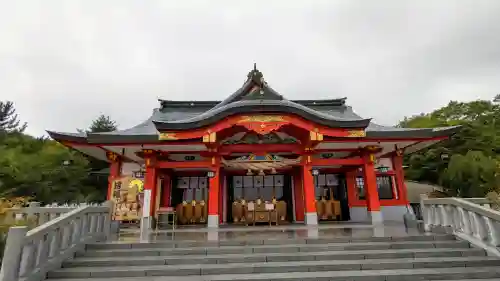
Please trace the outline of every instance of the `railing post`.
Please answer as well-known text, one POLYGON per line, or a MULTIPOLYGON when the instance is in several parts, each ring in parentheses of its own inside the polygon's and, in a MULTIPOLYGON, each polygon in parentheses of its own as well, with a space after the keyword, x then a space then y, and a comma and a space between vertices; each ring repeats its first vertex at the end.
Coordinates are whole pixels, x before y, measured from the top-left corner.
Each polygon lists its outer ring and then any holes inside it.
POLYGON ((18 280, 23 249, 25 237, 29 227, 23 226, 19 226, 17 227, 11 227, 8 232, 5 247, 0 274, 0 281, 13 281, 18 280))
POLYGON ((498 232, 494 222, 490 218, 486 217, 482 218, 485 220, 488 234, 488 241, 493 247, 497 247, 498 246, 500 241, 499 238, 499 232, 498 232))
POLYGON ((37 212, 38 214, 40 210, 40 202, 30 202, 28 207, 26 209, 26 215, 28 222, 29 223, 33 222, 35 227, 36 226, 45 223, 38 220, 37 212))
POLYGON ((427 194, 421 194, 420 197, 420 203, 421 213, 424 223, 424 230, 427 232, 431 231, 431 224, 432 224, 430 220, 430 208, 424 204, 424 201, 429 198, 427 194))
POLYGON ((103 235, 104 235, 103 239, 106 241, 110 239, 111 233, 112 216, 114 207, 114 202, 110 200, 105 202, 102 205, 108 208, 108 212, 105 216, 105 218, 103 228, 103 235))
POLYGON ((463 227, 463 231, 466 235, 470 235, 472 231, 471 228, 470 218, 468 216, 468 212, 461 207, 457 207, 458 211, 460 215, 460 219, 462 223, 463 227))

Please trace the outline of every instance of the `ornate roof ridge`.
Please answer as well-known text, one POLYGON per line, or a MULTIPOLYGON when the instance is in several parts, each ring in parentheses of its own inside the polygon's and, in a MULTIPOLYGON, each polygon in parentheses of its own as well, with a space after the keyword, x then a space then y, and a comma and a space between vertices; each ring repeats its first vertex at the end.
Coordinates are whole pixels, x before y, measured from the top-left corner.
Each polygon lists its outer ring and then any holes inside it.
MULTIPOLYGON (((220 101, 209 100, 205 101, 178 100, 172 100, 158 99, 158 100, 162 106, 162 108, 172 106, 177 106, 175 107, 181 106, 198 108, 199 107, 207 107, 211 106, 213 107, 222 102, 220 101)), ((324 99, 305 100, 299 99, 293 99, 288 101, 302 105, 307 106, 344 106, 348 97, 342 97, 344 98, 324 99)))

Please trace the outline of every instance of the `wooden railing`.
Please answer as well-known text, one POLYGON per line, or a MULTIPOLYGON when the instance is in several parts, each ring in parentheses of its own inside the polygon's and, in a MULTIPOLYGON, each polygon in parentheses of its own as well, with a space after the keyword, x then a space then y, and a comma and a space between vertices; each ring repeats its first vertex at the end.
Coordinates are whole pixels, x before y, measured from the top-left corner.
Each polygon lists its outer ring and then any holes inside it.
POLYGON ((500 212, 491 209, 487 200, 476 198, 466 200, 459 198, 443 198, 429 199, 423 196, 421 200, 421 205, 424 223, 424 227, 426 231, 431 231, 436 227, 442 227, 451 229, 456 236, 470 242, 476 246, 485 249, 490 255, 500 256, 500 250, 496 247, 500 246, 500 212))
POLYGON ((63 261, 74 256, 77 251, 83 249, 86 243, 105 240, 109 237, 110 232, 112 209, 112 202, 107 202, 100 206, 88 206, 77 208, 62 215, 29 231, 26 226, 13 227, 9 229, 5 247, 1 270, 0 271, 0 281, 11 281, 24 280, 28 281, 41 280, 45 278, 47 272, 60 267, 63 261))

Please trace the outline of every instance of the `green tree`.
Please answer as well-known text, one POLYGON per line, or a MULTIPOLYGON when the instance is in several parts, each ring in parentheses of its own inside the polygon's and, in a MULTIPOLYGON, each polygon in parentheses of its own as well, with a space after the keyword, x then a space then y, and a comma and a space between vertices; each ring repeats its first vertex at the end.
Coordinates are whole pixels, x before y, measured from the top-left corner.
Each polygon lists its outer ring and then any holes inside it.
MULTIPOLYGON (((93 188, 91 192, 92 196, 91 197, 96 199, 100 201, 105 200, 107 192, 107 185, 108 187, 107 177, 103 177, 99 172, 109 167, 109 163, 92 157, 88 156, 82 154, 87 160, 89 164, 89 168, 90 174, 84 182, 86 186, 92 186, 93 188)), ((109 132, 117 130, 117 123, 108 116, 103 114, 94 119, 88 129, 84 131, 80 130, 77 131, 88 133, 96 133, 109 132)))
POLYGON ((102 114, 93 120, 89 128, 88 132, 94 133, 105 132, 109 132, 117 130, 117 126, 116 122, 112 120, 109 116, 102 114))
POLYGON ((450 195, 464 197, 485 197, 489 192, 496 191, 500 186, 500 179, 498 171, 497 161, 491 157, 485 156, 482 152, 474 151, 469 151, 466 155, 457 154, 452 156, 448 166, 443 173, 440 180, 442 185, 450 195))
POLYGON ((21 123, 18 117, 18 114, 16 114, 16 110, 13 101, 0 101, 0 131, 11 133, 9 132, 23 132, 26 128, 28 123, 21 123))
POLYGON ((88 195, 91 194, 92 187, 87 187, 83 184, 88 175, 88 162, 86 158, 54 141, 34 138, 30 136, 22 134, 9 134, 0 145, 0 190, 2 197, 21 196, 32 196, 36 200, 45 203, 60 202, 58 203, 81 201, 88 199, 88 195))
POLYGON ((452 126, 458 125, 462 126, 461 130, 449 139, 405 158, 406 163, 409 167, 406 173, 408 179, 439 184, 440 180, 447 169, 449 160, 456 155, 460 155, 464 156, 471 151, 476 151, 491 159, 496 159, 500 151, 500 104, 491 101, 483 100, 468 102, 460 102, 452 101, 446 106, 427 114, 423 114, 403 119, 398 126, 403 127, 414 128, 452 126))

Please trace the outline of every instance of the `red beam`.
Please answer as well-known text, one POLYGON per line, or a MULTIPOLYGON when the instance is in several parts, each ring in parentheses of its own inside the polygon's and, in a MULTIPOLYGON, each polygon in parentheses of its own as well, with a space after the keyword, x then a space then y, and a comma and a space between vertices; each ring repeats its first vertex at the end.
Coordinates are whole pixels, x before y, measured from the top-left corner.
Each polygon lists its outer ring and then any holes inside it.
POLYGON ((340 158, 320 159, 312 159, 312 161, 311 165, 316 166, 322 166, 343 165, 362 165, 363 163, 363 159, 359 157, 354 157, 356 158, 340 158))
POLYGON ((187 140, 183 141, 182 140, 178 141, 173 141, 151 142, 124 142, 102 143, 83 143, 67 141, 58 141, 61 143, 68 146, 88 146, 92 147, 101 146, 117 146, 121 147, 134 146, 175 146, 204 145, 205 143, 196 140, 190 141, 192 140, 187 140))
POLYGON ((173 169, 178 168, 210 168, 213 164, 209 161, 185 161, 173 162, 163 161, 159 161, 156 163, 156 167, 164 169, 165 168, 173 169))
POLYGON ((133 160, 121 153, 117 153, 113 151, 107 149, 101 146, 96 146, 99 148, 103 150, 107 153, 107 152, 112 153, 118 155, 124 159, 125 160, 129 162, 137 163, 138 162, 133 160))
POLYGON ((225 145, 220 147, 219 150, 220 153, 225 155, 233 153, 251 153, 274 152, 290 152, 300 154, 303 152, 303 147, 298 144, 236 144, 232 145, 225 145))
POLYGON ((379 143, 388 142, 413 141, 427 141, 440 140, 444 140, 449 138, 449 136, 439 136, 441 137, 421 138, 412 137, 406 138, 366 138, 368 137, 360 138, 336 138, 326 139, 320 142, 323 143, 342 143, 357 142, 355 143, 362 142, 381 142, 379 143))

